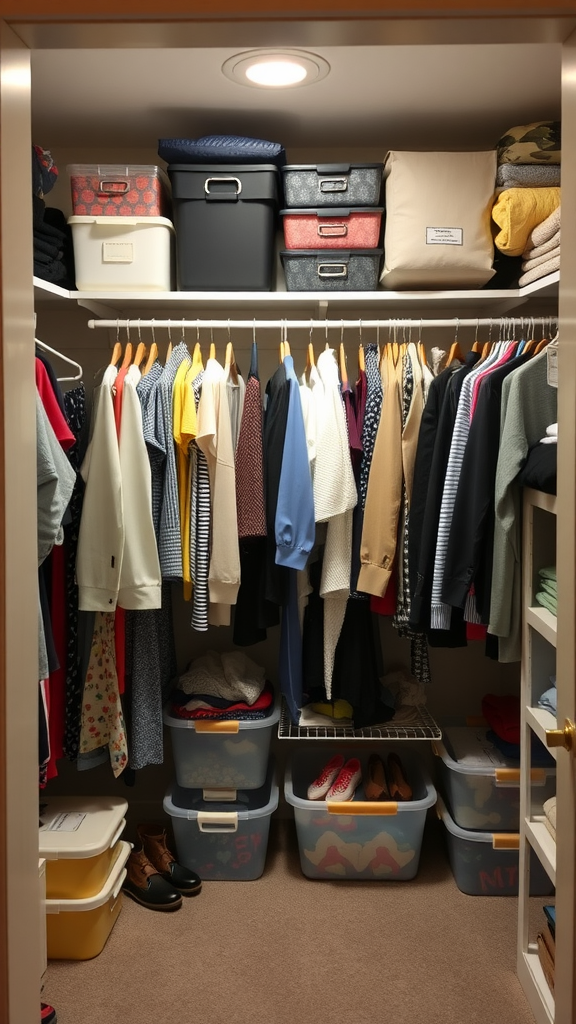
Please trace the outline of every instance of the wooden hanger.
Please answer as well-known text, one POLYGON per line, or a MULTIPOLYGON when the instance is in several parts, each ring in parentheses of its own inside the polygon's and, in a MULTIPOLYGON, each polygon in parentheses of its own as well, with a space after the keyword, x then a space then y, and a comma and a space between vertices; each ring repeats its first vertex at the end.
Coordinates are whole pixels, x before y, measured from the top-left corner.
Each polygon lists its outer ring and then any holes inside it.
POLYGON ((282 363, 284 359, 285 355, 285 344, 282 340, 279 344, 279 359, 280 363, 282 363))
POLYGON ((464 357, 459 343, 456 339, 451 346, 449 351, 446 365, 448 366, 457 359, 461 362, 464 362, 464 357))
POLYGON ((359 372, 365 372, 365 357, 364 348, 361 342, 358 349, 358 366, 359 372))
POLYGON ((346 356, 343 342, 341 342, 339 348, 339 356, 340 374, 342 386, 345 390, 348 386, 348 381, 346 360, 346 356))
POLYGON ((144 376, 149 372, 152 367, 158 356, 158 348, 156 343, 152 341, 145 366, 141 374, 144 376))
POLYGON ((195 344, 193 352, 193 361, 203 358, 201 356, 201 346, 199 341, 198 340, 195 344))
POLYGON ((428 366, 426 352, 425 347, 422 341, 418 341, 417 348, 419 360, 422 367, 428 366))
POLYGON ((226 346, 225 359, 225 367, 228 371, 230 376, 235 384, 238 384, 238 372, 232 343, 229 341, 226 346))
POLYGON ((308 373, 313 366, 315 366, 315 355, 313 345, 311 341, 310 341, 307 347, 307 358, 306 362, 305 373, 308 373))
POLYGON ((122 347, 121 342, 117 341, 114 346, 111 356, 109 365, 117 365, 121 357, 122 353, 122 347))
POLYGON ((544 349, 549 343, 550 339, 544 337, 542 340, 535 344, 535 348, 533 350, 533 354, 536 355, 544 349))
POLYGON ((132 360, 132 343, 128 341, 124 353, 124 357, 121 366, 122 369, 128 368, 132 360))
POLYGON ((171 356, 173 349, 172 343, 170 340, 167 347, 167 349, 165 362, 166 364, 169 360, 171 356))
POLYGON ((135 366, 139 367, 144 360, 146 356, 146 345, 142 342, 140 342, 137 347, 133 362, 135 366))
POLYGON ((485 360, 488 356, 492 350, 493 343, 490 340, 483 345, 481 356, 481 360, 485 360))

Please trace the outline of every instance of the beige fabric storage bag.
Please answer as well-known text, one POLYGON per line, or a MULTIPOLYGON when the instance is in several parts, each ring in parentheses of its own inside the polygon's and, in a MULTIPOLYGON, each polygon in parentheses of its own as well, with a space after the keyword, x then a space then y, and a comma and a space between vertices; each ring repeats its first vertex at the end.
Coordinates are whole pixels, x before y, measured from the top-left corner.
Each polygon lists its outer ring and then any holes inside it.
POLYGON ((494 200, 496 172, 496 151, 482 152, 419 152, 389 151, 385 162, 386 196, 386 222, 384 244, 384 267, 380 278, 384 287, 391 289, 476 288, 486 284, 494 274, 492 266, 494 253, 491 229, 491 210, 494 200))

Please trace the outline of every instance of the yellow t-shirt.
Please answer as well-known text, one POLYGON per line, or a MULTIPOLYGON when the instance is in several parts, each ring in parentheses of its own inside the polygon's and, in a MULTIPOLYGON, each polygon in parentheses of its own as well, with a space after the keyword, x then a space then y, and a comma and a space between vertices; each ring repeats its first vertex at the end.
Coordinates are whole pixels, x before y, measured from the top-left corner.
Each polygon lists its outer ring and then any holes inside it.
POLYGON ((185 600, 192 600, 192 581, 190 567, 190 526, 191 464, 189 456, 189 444, 197 435, 197 416, 192 382, 203 368, 201 354, 195 351, 193 360, 184 360, 178 369, 173 388, 173 433, 176 444, 177 472, 183 567, 183 588, 185 600))

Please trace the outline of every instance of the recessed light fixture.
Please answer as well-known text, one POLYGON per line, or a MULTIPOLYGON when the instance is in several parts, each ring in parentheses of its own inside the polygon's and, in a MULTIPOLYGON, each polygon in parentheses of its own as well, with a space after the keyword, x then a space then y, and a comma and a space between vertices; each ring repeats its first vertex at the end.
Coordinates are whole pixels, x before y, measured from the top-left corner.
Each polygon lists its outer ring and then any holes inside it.
POLYGON ((232 81, 247 86, 261 88, 291 88, 316 82, 327 76, 330 70, 328 62, 316 54, 299 50, 280 49, 271 51, 253 50, 237 54, 227 60, 222 67, 223 74, 232 81))

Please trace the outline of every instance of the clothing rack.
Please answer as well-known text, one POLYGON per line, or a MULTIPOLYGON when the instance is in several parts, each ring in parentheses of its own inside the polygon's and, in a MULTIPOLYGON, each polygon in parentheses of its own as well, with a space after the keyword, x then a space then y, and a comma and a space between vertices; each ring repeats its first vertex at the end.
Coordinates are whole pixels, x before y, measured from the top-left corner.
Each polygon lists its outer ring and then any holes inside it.
POLYGON ((475 328, 520 325, 525 325, 529 328, 536 326, 546 326, 557 322, 557 317, 542 317, 522 316, 508 317, 503 316, 488 318, 413 319, 409 318, 361 319, 321 319, 291 320, 286 318, 269 320, 225 319, 145 319, 89 320, 87 325, 91 329, 103 328, 120 330, 159 329, 236 329, 254 330, 259 329, 306 329, 311 330, 348 329, 381 328, 399 329, 408 328, 420 329, 431 328, 453 328, 457 331, 461 327, 470 327, 475 328))

